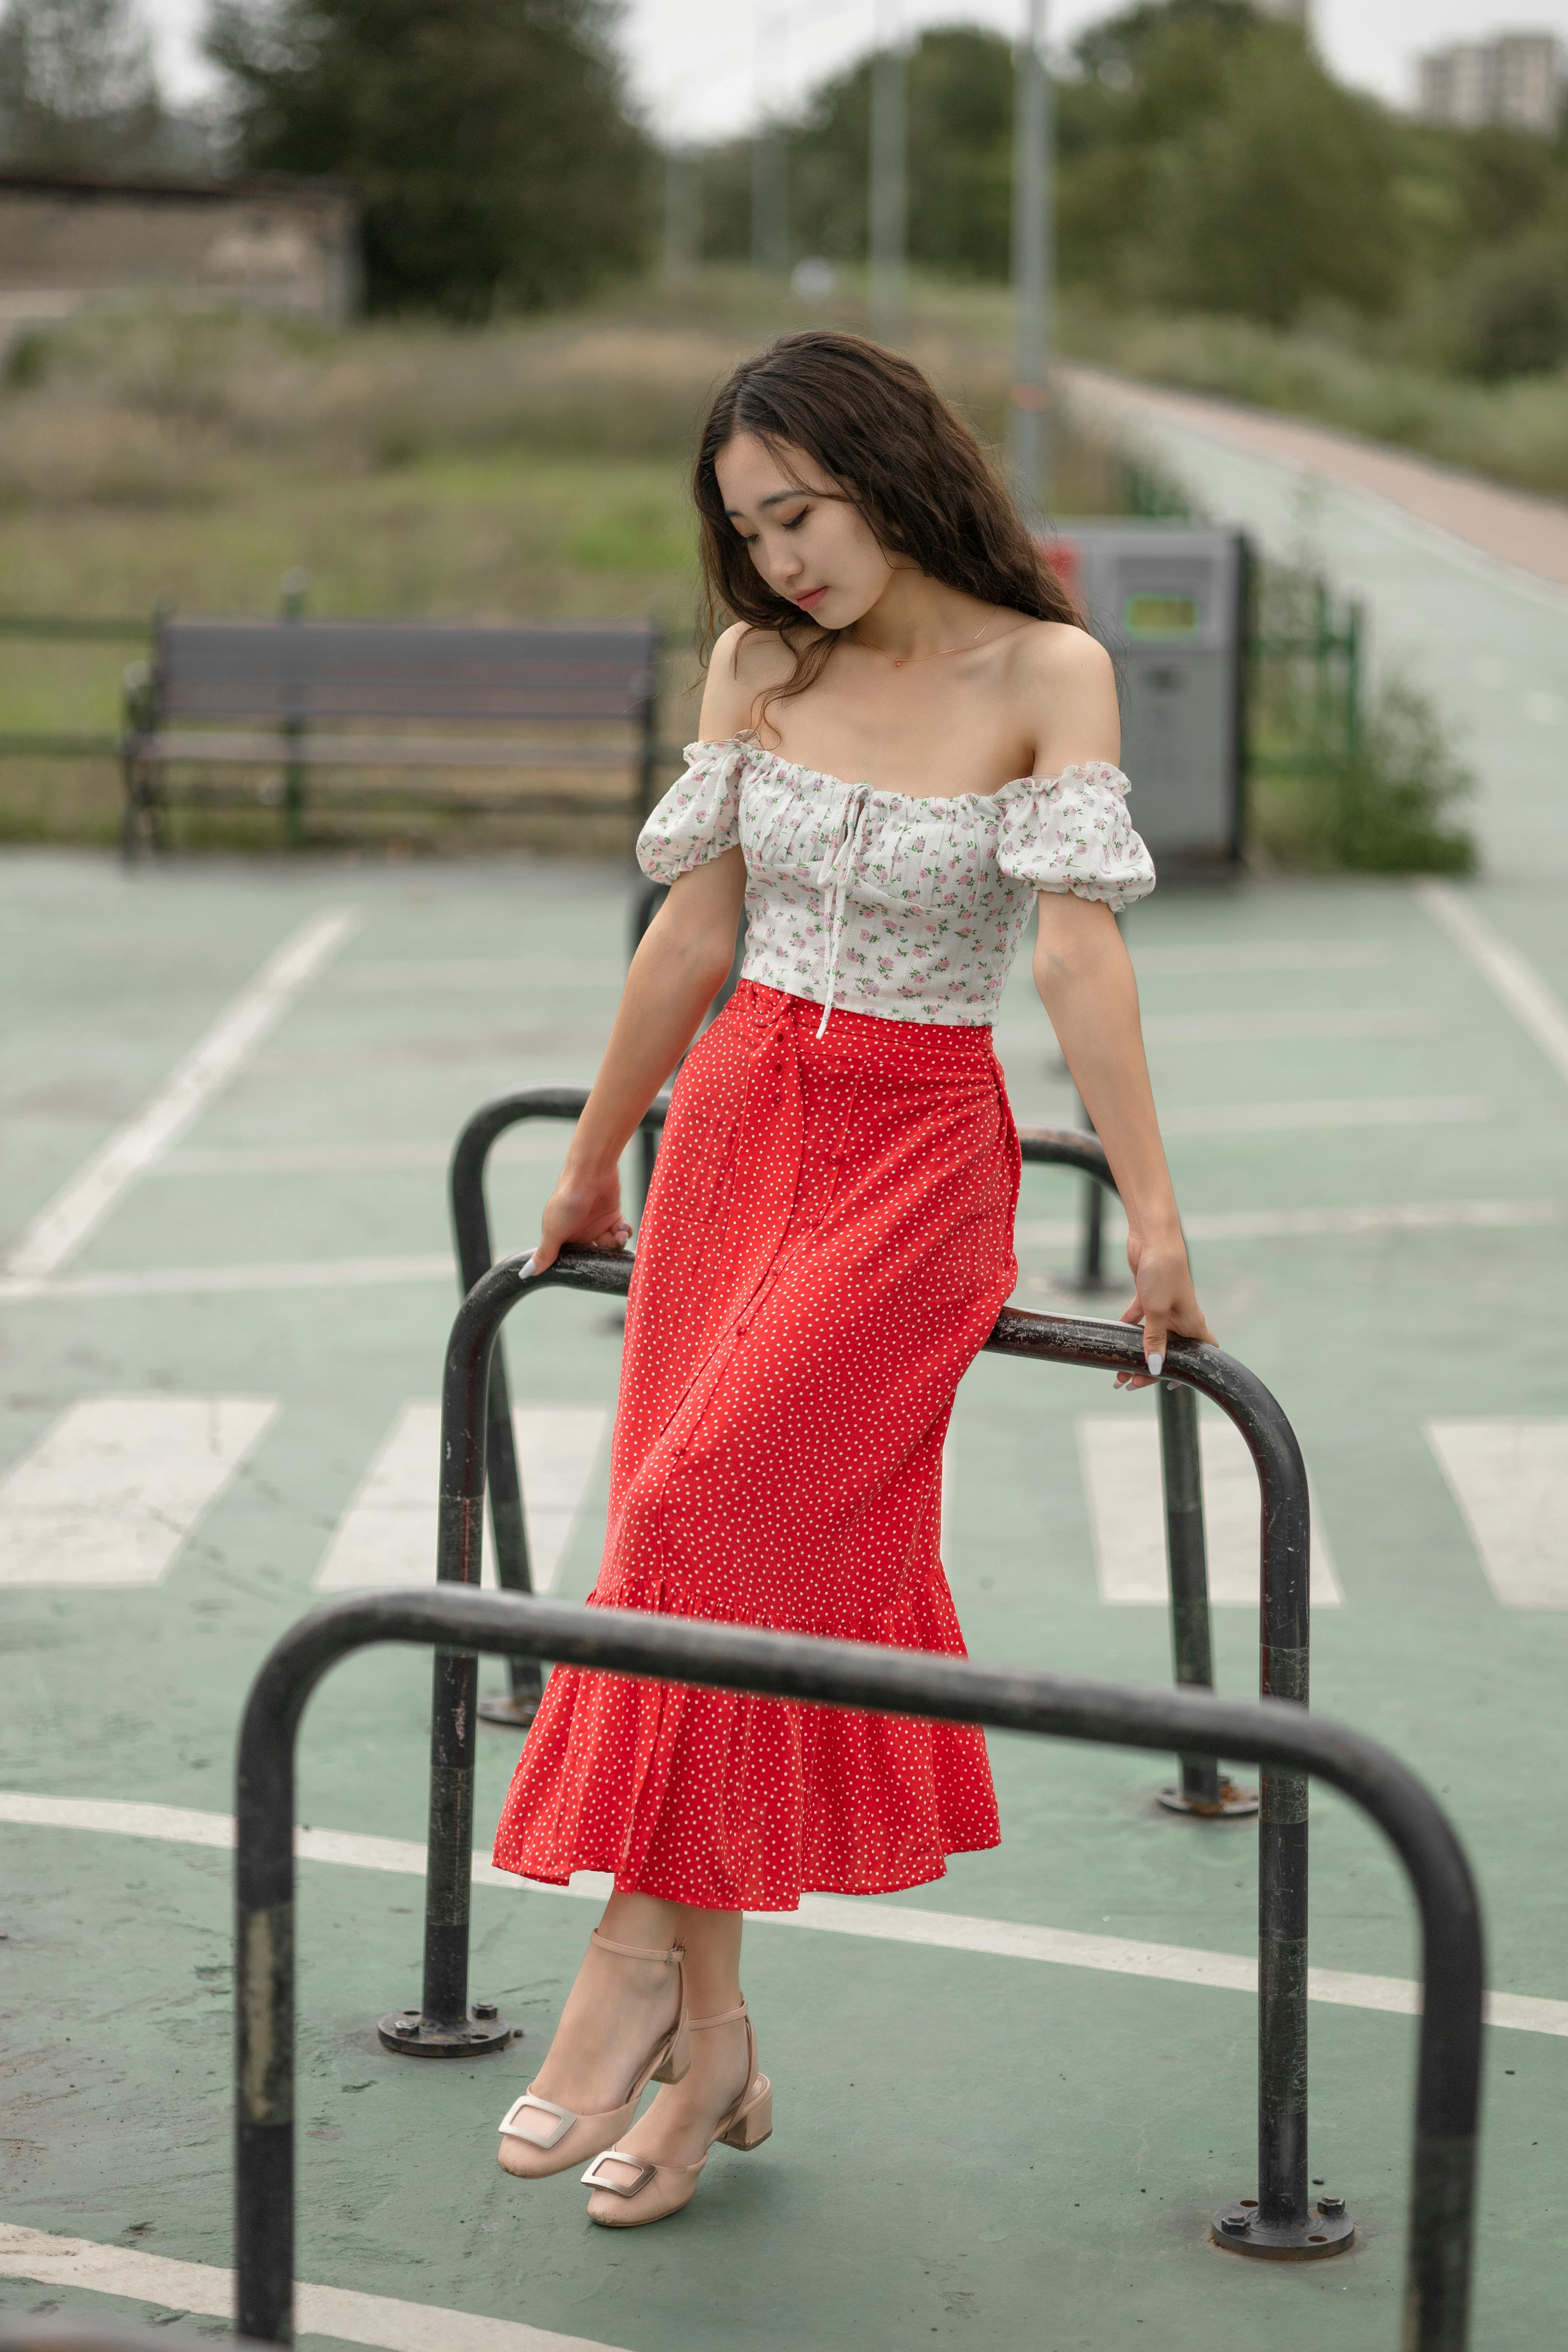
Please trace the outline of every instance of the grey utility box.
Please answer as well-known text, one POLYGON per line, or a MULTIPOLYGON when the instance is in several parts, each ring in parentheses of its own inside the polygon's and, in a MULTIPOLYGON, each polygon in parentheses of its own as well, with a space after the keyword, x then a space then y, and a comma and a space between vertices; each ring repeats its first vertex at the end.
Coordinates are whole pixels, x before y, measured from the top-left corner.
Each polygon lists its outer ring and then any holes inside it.
POLYGON ((1099 520, 1060 525, 1049 551, 1117 664, 1122 705, 1122 767, 1131 783, 1131 818, 1156 861, 1211 867, 1240 856, 1244 773, 1248 547, 1243 533, 1178 522, 1099 520))

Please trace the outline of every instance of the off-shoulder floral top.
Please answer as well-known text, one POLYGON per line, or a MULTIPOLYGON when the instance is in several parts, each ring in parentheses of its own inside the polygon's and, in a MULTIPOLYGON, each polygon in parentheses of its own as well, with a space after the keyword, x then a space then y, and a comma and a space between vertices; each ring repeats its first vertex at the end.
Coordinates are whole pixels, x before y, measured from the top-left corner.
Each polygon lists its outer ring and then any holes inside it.
POLYGON ((991 793, 925 798, 855 784, 800 766, 744 740, 687 746, 688 769, 650 815, 637 846, 643 872, 666 884, 739 845, 747 866, 745 979, 824 1004, 823 1030, 834 1002, 862 1013, 905 1021, 975 1026, 991 1024, 1037 891, 1074 894, 1120 908, 1154 888, 1152 861, 1126 813, 1127 778, 1108 762, 1071 766, 1054 778, 1018 778, 991 793))

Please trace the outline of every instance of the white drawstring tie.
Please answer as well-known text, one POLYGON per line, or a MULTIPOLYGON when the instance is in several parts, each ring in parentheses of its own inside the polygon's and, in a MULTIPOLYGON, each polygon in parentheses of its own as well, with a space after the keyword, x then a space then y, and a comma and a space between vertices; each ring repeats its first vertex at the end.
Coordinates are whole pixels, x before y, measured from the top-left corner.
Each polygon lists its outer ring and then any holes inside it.
POLYGON ((826 895, 828 927, 824 1012, 816 1034, 818 1042, 826 1035, 835 994, 838 957, 846 919, 850 885, 855 877, 863 855, 873 788, 864 783, 847 788, 837 815, 833 843, 817 871, 816 883, 826 895))

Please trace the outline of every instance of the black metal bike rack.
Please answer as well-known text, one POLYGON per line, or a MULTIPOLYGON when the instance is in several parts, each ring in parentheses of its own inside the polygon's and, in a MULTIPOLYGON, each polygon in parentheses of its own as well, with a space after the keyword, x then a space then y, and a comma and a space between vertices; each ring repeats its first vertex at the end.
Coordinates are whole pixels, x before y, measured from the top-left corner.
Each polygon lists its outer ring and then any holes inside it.
MULTIPOLYGON (((1307 1789, 1300 1775, 1277 1769, 1264 1776, 1259 1811, 1259 2200, 1270 2230, 1247 2238, 1247 2251, 1302 2253, 1329 2244, 1309 2215, 1307 2142, 1307 1789)), ((469 2008, 468 1948, 478 1675, 476 1659, 440 1654, 434 1674, 425 1955, 420 2007, 385 2014, 378 2026, 384 2047, 423 2058, 471 2056, 505 2048, 512 2031, 490 2001, 469 2008)), ((1258 1377, 1217 1349, 1173 1340, 1168 1355, 1173 1378, 1215 1400, 1238 1427, 1258 1467, 1261 1498, 1261 1696, 1307 1705, 1309 1507, 1304 1466, 1290 1424, 1258 1377)), ((520 1298, 557 1286, 625 1297, 635 1261, 628 1255, 569 1249, 543 1274, 527 1275, 522 1255, 500 1262, 476 1283, 454 1322, 445 1365, 437 1570, 440 1584, 479 1584, 485 1489, 486 1402, 496 1340, 505 1316, 520 1298)), ((1143 1363, 1141 1334, 1129 1325, 1004 1309, 985 1346, 998 1353, 1117 1371, 1136 1370, 1143 1363)), ((1217 1760, 1218 1749, 1185 1744, 1177 1752, 1217 1760)))
MULTIPOLYGON (((1174 1678, 1180 1687, 1213 1687, 1213 1654, 1195 1397, 1174 1379, 1161 1382, 1158 1397, 1174 1678)), ((504 1095, 484 1105, 463 1128, 449 1169, 450 1206, 461 1287, 466 1297, 494 1263, 485 1182, 489 1150, 507 1129, 531 1118, 576 1119, 587 1101, 586 1089, 546 1087, 504 1095)), ((498 1581, 503 1590, 531 1591, 531 1576, 503 1348, 494 1349, 488 1402, 488 1482, 498 1581)), ((1258 1798, 1222 1778, 1214 1759, 1182 1757, 1179 1783, 1158 1791, 1164 1809, 1205 1819, 1234 1819, 1257 1812, 1258 1798)), ((1035 1129, 1020 1131, 1024 1162, 1077 1170, 1096 1199, 1117 1191, 1103 1147, 1090 1130, 1035 1129)), ((542 1695, 538 1667, 532 1660, 512 1659, 508 1695, 478 1700, 480 1718, 512 1728, 527 1727, 542 1695)), ((668 1101, 661 1096, 640 1124, 645 1192, 668 1101)), ((650 885, 638 902, 634 945, 641 939, 662 886, 650 885)))
MULTIPOLYGON (((1464 2352, 1467 2337, 1479 2108, 1484 1964, 1479 1902, 1461 1845, 1436 1799, 1394 1755, 1359 1733, 1290 1706, 1095 1682, 912 1653, 454 1587, 345 1595, 311 1612, 276 1643, 250 1689, 239 1735, 237 1800, 236 2063, 237 2327, 267 2345, 292 2342, 295 2173, 295 1773, 299 1727, 309 1696, 333 1664, 368 1644, 390 1642, 437 1648, 439 1664, 472 1672, 480 1651, 780 1697, 1136 1748, 1215 1753, 1263 1765, 1266 1790, 1320 1776, 1370 1814, 1389 1838, 1411 1881, 1422 1925, 1423 1981, 1402 2352, 1464 2352)), ((1332 2197, 1300 2217, 1281 2192, 1275 2149, 1264 2147, 1258 2196, 1218 2208, 1210 2225, 1216 2242, 1254 2252, 1286 2248, 1299 2257, 1332 2252, 1349 2242, 1352 2227, 1332 2197)), ((1268 1998, 1272 1966, 1264 1953, 1259 1994, 1268 1998)), ((1259 2121, 1265 2141, 1277 2119, 1266 2110, 1259 2121)))

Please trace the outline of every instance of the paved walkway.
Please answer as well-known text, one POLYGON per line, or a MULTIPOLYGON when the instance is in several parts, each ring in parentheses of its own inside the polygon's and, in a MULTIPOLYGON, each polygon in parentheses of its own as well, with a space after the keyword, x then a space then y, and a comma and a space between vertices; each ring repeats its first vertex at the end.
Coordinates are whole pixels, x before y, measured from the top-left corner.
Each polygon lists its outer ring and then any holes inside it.
POLYGON ((1340 429, 1217 398, 1134 383, 1104 370, 1076 364, 1067 371, 1075 396, 1139 424, 1171 426, 1268 460, 1282 468, 1361 490, 1498 562, 1568 590, 1568 504, 1531 495, 1340 429))
MULTIPOLYGON (((435 1395, 452 1300, 441 1165, 462 1117, 501 1087, 583 1079, 595 1066, 618 992, 626 886, 615 870, 525 864, 408 869, 178 863, 127 879, 105 859, 25 854, 0 861, 0 987, 30 1011, 0 1042, 0 1244, 10 1270, 0 1334, 0 1627, 10 1655, 0 1747, 7 2069, 0 2092, 0 2309, 87 2297, 130 2310, 222 2312, 227 2287, 229 1756, 242 1695, 269 1642, 327 1589, 431 1571, 435 1395)), ((735 2343, 900 2352, 932 2336, 1024 2352, 1251 2352, 1264 2329, 1281 2352, 1380 2352, 1396 2337, 1415 1958, 1406 1895, 1381 1844, 1331 1798, 1314 1810, 1313 2168, 1363 2216, 1363 2244, 1329 2269, 1265 2275, 1205 2246, 1204 2213, 1251 2179, 1253 1843, 1247 1828, 1194 1831, 1153 1808, 1160 1763, 1089 1748, 994 1742, 1005 1843, 904 1898, 821 1904, 752 1932, 745 1978, 779 2096, 774 2139, 745 2164, 721 2152, 689 2217, 620 2242, 588 2230, 573 2178, 521 2190, 493 2166, 493 2121, 533 2070, 582 1943, 587 1904, 479 1878, 473 1987, 522 2021, 528 2038, 499 2061, 431 2068, 380 2053, 371 2021, 416 1988, 428 1666, 380 1652, 332 1675, 310 1706, 302 1753, 301 2255, 314 2339, 479 2352, 728 2352, 735 2343)), ((1279 1394, 1303 1439, 1318 1497, 1316 1704, 1383 1737, 1446 1794, 1481 1872, 1495 1987, 1478 2343, 1544 2342, 1555 2300, 1539 2153, 1568 2085, 1568 1979, 1557 1917, 1568 1589, 1558 1543, 1568 1455, 1554 1300, 1563 1283, 1568 1068, 1539 967, 1460 898, 1430 903, 1401 883, 1279 883, 1156 897, 1129 918, 1174 1168, 1215 1328, 1279 1394)), ((962 1388, 950 1450, 944 1551, 974 1654, 1146 1681, 1167 1675, 1152 1408, 1092 1376, 982 1358, 962 1388)), ((545 1559, 564 1597, 586 1592, 601 1538, 620 1332, 603 1307, 556 1293, 523 1310, 507 1340, 545 1559)), ((1205 1441, 1222 1682, 1256 1683, 1256 1495, 1216 1424, 1205 1441)), ((1023 1304, 1063 1304, 1077 1188, 1042 1171, 1028 1178, 1019 1234, 1023 1304)), ((1022 1118, 1068 1110, 1046 1021, 1019 975, 997 1034, 1022 1118)), ((493 1188, 498 1242, 525 1242, 562 1148, 559 1130, 503 1149, 493 1188)), ((495 1818, 517 1743, 486 1727, 477 1834, 495 1818)))
MULTIPOLYGON (((436 1392, 453 1300, 441 1169, 459 1121, 501 1087, 584 1080, 602 1050, 622 970, 626 877, 610 868, 501 863, 425 869, 177 863, 128 878, 103 858, 19 854, 0 860, 0 993, 29 1013, 0 1034, 0 1617, 9 1664, 0 1738, 6 2063, 0 2084, 0 2311, 67 2305, 222 2318, 228 2301, 229 1760, 239 1703, 266 1646, 324 1591, 431 1570, 436 1392)), ((1157 1811, 1146 1759, 1016 1739, 994 1743, 1005 1843, 905 1897, 817 1903, 749 1931, 746 1980, 778 2098, 774 2139, 744 2165, 721 2152, 680 2221, 616 2239, 588 2229, 574 2177, 522 2189, 494 2167, 493 2121, 533 2071, 582 1947, 587 1903, 477 1875, 473 1985, 526 2027, 502 2059, 431 2067, 382 2053, 371 2021, 416 1988, 429 1670, 421 1657, 378 1651, 333 1675, 311 1704, 301 1752, 301 2321, 309 2341, 417 2352, 731 2352, 733 2346, 903 2352, 931 2338, 1011 2352, 1383 2352, 1398 2338, 1415 1952, 1406 1894, 1382 1844, 1335 1799, 1313 1804, 1312 2171, 1352 2200, 1361 2242, 1334 2263, 1265 2270, 1211 2248, 1204 2217, 1252 2179, 1254 1840, 1247 1827, 1194 1828, 1157 1811)), ((1568 2086, 1568 1966, 1561 1931, 1568 1438, 1557 1306, 1568 1269, 1568 937, 1560 693, 1568 601, 1329 469, 1303 508, 1300 468, 1145 394, 1141 425, 1210 507, 1284 546, 1302 530, 1474 739, 1491 874, 1472 887, 1283 880, 1158 895, 1129 915, 1159 1098, 1208 1312, 1225 1344, 1268 1381, 1300 1433, 1315 1487, 1315 1704, 1382 1737, 1444 1794, 1476 1862, 1489 1914, 1492 1987, 1476 2346, 1550 2343, 1563 2300, 1550 2149, 1568 2086)), ((1069 1370, 981 1358, 961 1390, 949 1450, 943 1551, 975 1654, 1152 1682, 1166 1676, 1153 1403, 1069 1370)), ((602 1536, 620 1328, 602 1306, 550 1293, 521 1312, 507 1339, 539 1559, 567 1598, 588 1591, 602 1536)), ((1216 1423, 1204 1439, 1221 1684, 1256 1681, 1256 1493, 1216 1423)), ((1023 1304, 1067 1304, 1076 1187, 1031 1171, 1018 1231, 1023 1304)), ((997 1040, 1021 1119, 1068 1116, 1058 1055, 1023 974, 1006 996, 997 1040)), ((516 1135, 497 1156, 492 1207, 500 1247, 529 1240, 561 1150, 561 1132, 516 1135)), ((477 1833, 495 1819, 517 1742, 485 1729, 477 1833)))

